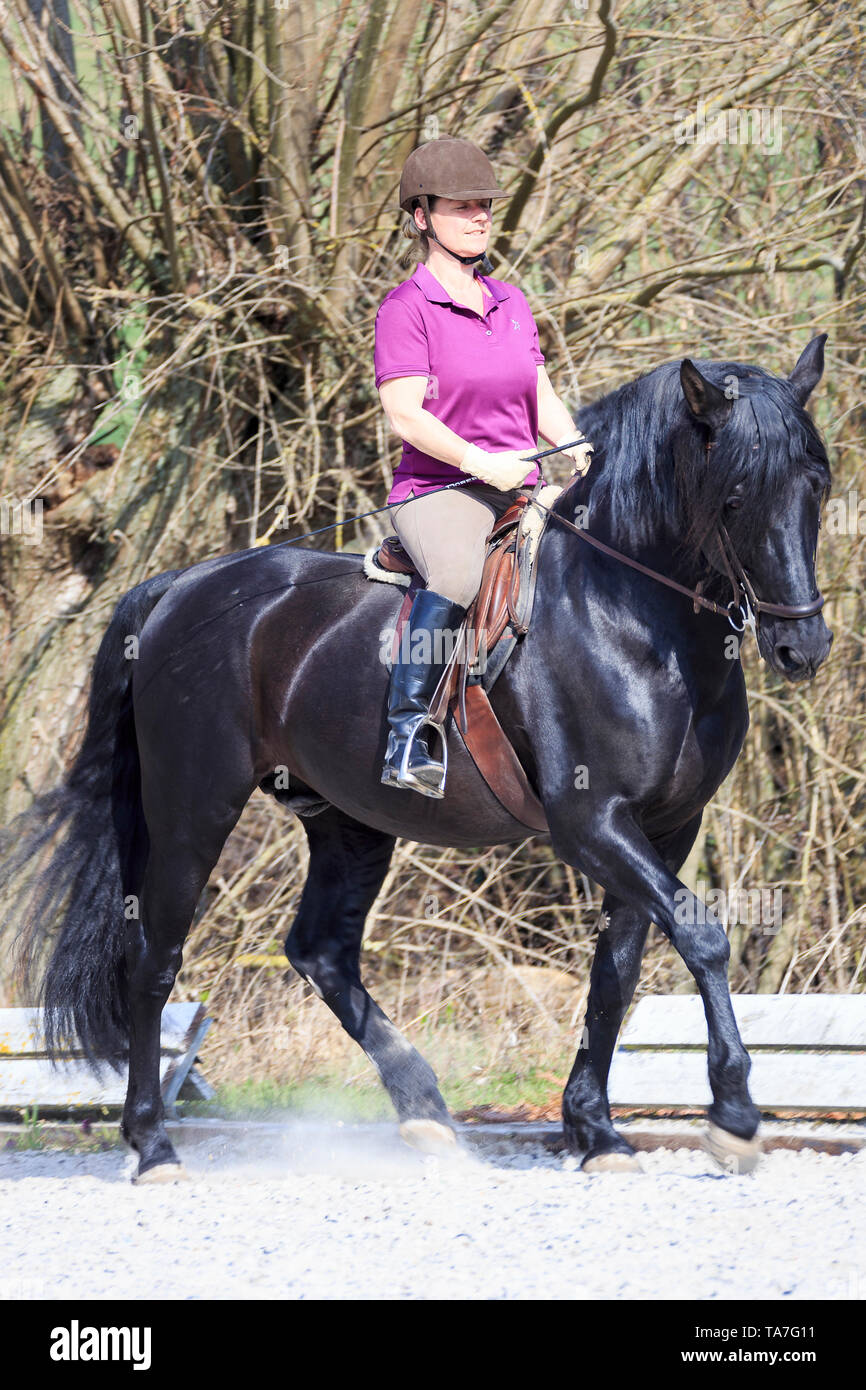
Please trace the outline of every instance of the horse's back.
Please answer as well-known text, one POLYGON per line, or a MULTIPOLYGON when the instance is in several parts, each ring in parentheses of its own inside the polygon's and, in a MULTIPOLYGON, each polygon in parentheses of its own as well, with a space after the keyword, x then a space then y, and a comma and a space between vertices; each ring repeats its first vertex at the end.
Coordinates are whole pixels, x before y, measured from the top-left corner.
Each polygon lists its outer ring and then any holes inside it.
POLYGON ((177 575, 151 615, 148 635, 151 641, 171 629, 174 633, 186 626, 195 630, 203 621, 215 622, 243 607, 253 620, 257 609, 265 609, 280 595, 290 595, 297 586, 337 587, 339 600, 350 605, 360 599, 368 585, 363 577, 361 556, 351 554, 336 554, 289 546, 275 546, 267 548, 255 548, 202 561, 177 575))
POLYGON ((303 640, 303 629, 319 630, 362 603, 372 585, 364 579, 360 556, 326 553, 288 546, 249 550, 204 561, 179 574, 156 604, 141 633, 134 677, 136 707, 141 705, 149 692, 155 701, 176 694, 184 703, 193 700, 198 689, 211 688, 230 694, 232 687, 248 687, 251 660, 259 628, 285 630, 286 636, 303 640))

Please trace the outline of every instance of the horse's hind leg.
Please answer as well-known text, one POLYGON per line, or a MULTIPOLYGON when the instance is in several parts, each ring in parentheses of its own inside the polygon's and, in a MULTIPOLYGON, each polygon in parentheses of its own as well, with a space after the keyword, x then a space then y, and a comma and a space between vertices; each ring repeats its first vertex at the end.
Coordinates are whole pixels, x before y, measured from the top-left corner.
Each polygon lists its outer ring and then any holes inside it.
MULTIPOLYGON (((620 1028, 637 984, 650 920, 649 915, 630 906, 608 893, 602 902, 608 923, 600 932, 592 967, 583 1039, 563 1096, 563 1119, 565 1138, 571 1150, 586 1153, 582 1165, 584 1172, 638 1171, 638 1164, 633 1149, 615 1129, 611 1121, 607 1091, 610 1066, 620 1028)), ((701 821, 700 816, 654 846, 672 871, 677 873, 695 841, 701 821)))
POLYGON ((182 949, 202 891, 225 843, 255 785, 253 779, 230 795, 226 787, 210 788, 206 797, 201 790, 200 764, 184 776, 180 767, 157 781, 151 763, 142 782, 150 846, 140 894, 140 915, 128 924, 126 958, 130 1024, 129 1081, 121 1125, 122 1135, 140 1156, 135 1182, 160 1182, 184 1175, 166 1131, 160 1083, 160 1048, 161 1016, 182 961, 182 949))
POLYGON ((385 877, 395 842, 393 837, 364 825, 332 807, 304 822, 310 849, 309 869, 297 915, 286 942, 286 953, 293 966, 312 986, 373 1063, 396 1110, 404 1139, 420 1147, 433 1148, 453 1142, 453 1126, 431 1067, 394 1026, 365 989, 360 978, 360 953, 365 920, 385 877))

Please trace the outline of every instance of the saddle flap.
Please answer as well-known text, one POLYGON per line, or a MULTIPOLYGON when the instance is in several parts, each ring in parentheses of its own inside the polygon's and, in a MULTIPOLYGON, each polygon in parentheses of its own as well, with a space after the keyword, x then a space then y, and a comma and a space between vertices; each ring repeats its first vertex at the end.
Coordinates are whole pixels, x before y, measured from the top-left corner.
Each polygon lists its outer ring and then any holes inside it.
POLYGON ((514 538, 506 532, 492 544, 486 559, 479 593, 469 610, 467 624, 472 640, 468 655, 469 666, 476 665, 480 654, 489 654, 501 637, 509 621, 508 599, 513 586, 516 561, 516 544, 514 538))

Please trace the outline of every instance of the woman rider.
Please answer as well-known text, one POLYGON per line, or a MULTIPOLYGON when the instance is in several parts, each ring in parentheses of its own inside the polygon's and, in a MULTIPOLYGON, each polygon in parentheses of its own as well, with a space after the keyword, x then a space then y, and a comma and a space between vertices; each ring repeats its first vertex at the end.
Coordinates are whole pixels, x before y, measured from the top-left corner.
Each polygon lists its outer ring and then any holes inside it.
MULTIPOLYGON (((400 177, 400 207, 414 219, 405 233, 420 240, 421 257, 412 276, 390 291, 377 312, 375 327, 375 382, 390 426, 405 442, 388 499, 394 528, 426 584, 416 596, 391 674, 388 707, 389 736, 381 782, 435 797, 443 796, 445 767, 428 745, 433 730, 425 721, 456 632, 480 586, 488 536, 496 519, 539 479, 539 468, 523 457, 537 449, 538 434, 555 445, 583 439, 548 379, 532 313, 520 288, 478 272, 491 269, 485 255, 491 231, 491 199, 505 195, 484 152, 466 140, 443 136, 411 152, 400 177), (465 486, 436 491, 463 478, 465 486)), ((581 475, 588 469, 591 445, 583 441, 567 453, 581 475)))

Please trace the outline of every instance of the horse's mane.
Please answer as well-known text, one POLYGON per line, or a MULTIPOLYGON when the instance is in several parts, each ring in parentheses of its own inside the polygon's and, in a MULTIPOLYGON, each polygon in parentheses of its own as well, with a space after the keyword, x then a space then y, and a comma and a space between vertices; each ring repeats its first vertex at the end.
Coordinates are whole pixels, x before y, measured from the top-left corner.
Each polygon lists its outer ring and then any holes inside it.
POLYGON ((594 446, 593 464, 586 481, 579 480, 563 493, 558 511, 581 502, 588 506, 588 525, 604 514, 614 534, 636 549, 673 530, 685 548, 694 552, 719 520, 734 484, 742 492, 742 506, 724 517, 733 541, 747 554, 760 539, 795 467, 815 474, 826 493, 830 486, 829 462, 819 432, 787 382, 756 366, 737 362, 695 361, 702 374, 724 392, 736 381, 736 394, 730 417, 716 436, 715 447, 706 452, 710 431, 693 417, 685 402, 680 381, 680 361, 665 363, 578 411, 579 427, 594 446))

